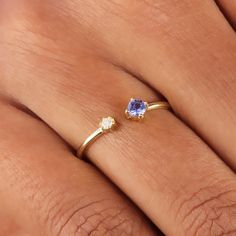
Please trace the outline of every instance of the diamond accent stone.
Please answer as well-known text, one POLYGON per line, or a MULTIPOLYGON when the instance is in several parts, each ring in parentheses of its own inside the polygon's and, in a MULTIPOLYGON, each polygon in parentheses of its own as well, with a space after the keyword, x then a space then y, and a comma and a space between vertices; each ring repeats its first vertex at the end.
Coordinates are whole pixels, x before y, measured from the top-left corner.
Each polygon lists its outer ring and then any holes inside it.
POLYGON ((114 118, 112 117, 105 117, 107 118, 103 118, 100 124, 100 126, 104 131, 108 131, 114 127, 115 123, 116 123, 114 118))
POLYGON ((140 99, 131 99, 128 105, 127 109, 127 113, 130 118, 140 118, 144 116, 144 115, 147 110, 147 103, 140 99))

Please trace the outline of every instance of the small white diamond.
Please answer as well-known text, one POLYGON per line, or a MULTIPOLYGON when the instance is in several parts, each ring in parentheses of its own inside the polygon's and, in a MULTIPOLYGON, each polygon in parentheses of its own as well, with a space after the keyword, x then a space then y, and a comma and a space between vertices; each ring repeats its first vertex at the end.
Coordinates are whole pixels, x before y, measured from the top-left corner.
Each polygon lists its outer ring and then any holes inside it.
POLYGON ((101 128, 106 131, 110 130, 115 124, 115 122, 114 118, 110 117, 106 117, 108 118, 103 118, 100 124, 101 128))

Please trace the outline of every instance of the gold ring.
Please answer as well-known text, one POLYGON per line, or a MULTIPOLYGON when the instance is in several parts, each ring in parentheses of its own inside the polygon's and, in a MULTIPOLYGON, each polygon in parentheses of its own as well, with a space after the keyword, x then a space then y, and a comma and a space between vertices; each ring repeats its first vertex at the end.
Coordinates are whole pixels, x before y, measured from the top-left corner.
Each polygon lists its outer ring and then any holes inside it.
POLYGON ((144 101, 140 99, 137 99, 131 98, 128 104, 127 108, 125 112, 127 120, 128 119, 135 120, 139 120, 143 119, 147 111, 155 110, 160 109, 170 110, 171 108, 169 103, 164 101, 155 102, 149 103, 144 101))
POLYGON ((99 128, 88 137, 79 148, 77 152, 77 157, 82 160, 84 152, 87 147, 99 137, 105 133, 109 132, 115 127, 116 123, 115 119, 112 117, 105 117, 107 118, 102 118, 101 122, 99 124, 99 128))

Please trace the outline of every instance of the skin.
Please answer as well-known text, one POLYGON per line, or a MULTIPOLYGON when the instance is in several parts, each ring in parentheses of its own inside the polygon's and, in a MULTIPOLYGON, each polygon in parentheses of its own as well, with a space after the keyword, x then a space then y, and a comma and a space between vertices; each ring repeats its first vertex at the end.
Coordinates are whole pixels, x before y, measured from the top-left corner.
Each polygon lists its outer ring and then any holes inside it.
POLYGON ((0 15, 0 93, 0 114, 2 118, 0 122, 0 186, 1 218, 4 226, 0 235, 20 236, 37 235, 59 236, 82 235, 161 235, 158 228, 166 235, 234 235, 236 231, 236 148, 234 144, 236 137, 236 45, 235 34, 234 1, 217 1, 218 7, 214 1, 177 1, 164 0, 142 1, 85 1, 25 1, 3 0, 0 15), (149 112, 141 123, 125 120, 124 111, 130 98, 135 97, 150 101, 161 100, 163 95, 170 103, 174 112, 162 110, 149 112), (84 140, 97 126, 102 116, 114 116, 119 124, 117 130, 98 139, 86 152, 89 163, 75 158, 75 151, 84 140))

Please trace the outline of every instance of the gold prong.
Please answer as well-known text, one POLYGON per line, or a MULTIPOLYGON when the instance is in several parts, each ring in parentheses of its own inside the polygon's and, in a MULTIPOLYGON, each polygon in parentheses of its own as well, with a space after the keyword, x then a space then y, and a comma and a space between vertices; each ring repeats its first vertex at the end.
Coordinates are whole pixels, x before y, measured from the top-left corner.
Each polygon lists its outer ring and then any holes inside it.
POLYGON ((145 119, 144 118, 144 114, 140 116, 139 115, 139 120, 145 119))
POLYGON ((134 100, 136 100, 132 97, 130 100, 130 102, 134 100))
POLYGON ((126 108, 125 113, 127 119, 131 119, 131 116, 129 114, 127 109, 126 108))

